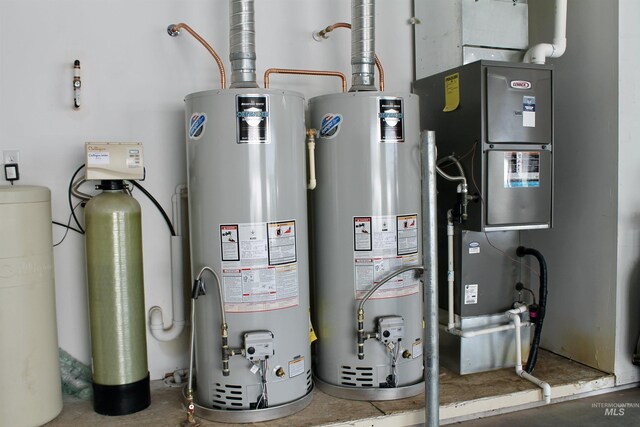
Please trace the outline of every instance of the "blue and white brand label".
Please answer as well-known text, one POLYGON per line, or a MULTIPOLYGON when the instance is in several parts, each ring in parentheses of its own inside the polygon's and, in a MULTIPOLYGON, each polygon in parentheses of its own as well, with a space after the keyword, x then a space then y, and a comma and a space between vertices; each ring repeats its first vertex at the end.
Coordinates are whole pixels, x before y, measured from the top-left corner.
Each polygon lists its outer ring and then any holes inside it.
POLYGON ((380 142, 387 143, 397 143, 404 142, 404 123, 403 102, 403 98, 379 98, 378 107, 378 115, 380 142))
POLYGON ((193 113, 190 119, 189 126, 189 138, 197 140, 204 134, 207 117, 205 113, 193 113))
POLYGON ((238 95, 236 99, 237 101, 236 111, 237 129, 237 144, 256 144, 269 143, 269 101, 267 95, 238 95))
POLYGON ((470 242, 468 246, 468 253, 471 254, 476 254, 480 253, 480 246, 479 242, 473 241, 474 242, 470 242))
POLYGON ((338 134, 340 130, 343 119, 341 115, 333 113, 328 113, 323 116, 321 123, 321 127, 319 135, 320 138, 330 139, 335 138, 338 134))

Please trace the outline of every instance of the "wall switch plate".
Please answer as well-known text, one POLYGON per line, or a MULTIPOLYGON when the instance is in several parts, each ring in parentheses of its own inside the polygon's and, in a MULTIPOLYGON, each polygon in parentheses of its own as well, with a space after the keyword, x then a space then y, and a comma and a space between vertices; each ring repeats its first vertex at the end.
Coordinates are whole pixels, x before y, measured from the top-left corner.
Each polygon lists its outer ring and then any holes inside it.
POLYGON ((20 152, 17 150, 3 150, 3 163, 6 164, 17 164, 20 162, 19 159, 20 155, 19 157, 20 152))

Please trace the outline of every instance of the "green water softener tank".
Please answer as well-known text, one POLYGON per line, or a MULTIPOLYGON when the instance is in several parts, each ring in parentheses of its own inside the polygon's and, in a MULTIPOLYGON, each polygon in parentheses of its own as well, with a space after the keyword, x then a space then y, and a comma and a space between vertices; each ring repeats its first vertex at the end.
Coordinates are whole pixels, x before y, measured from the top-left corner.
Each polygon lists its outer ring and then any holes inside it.
POLYGON ((143 275, 141 217, 141 208, 137 201, 124 191, 124 183, 120 181, 102 181, 100 187, 104 191, 91 199, 85 207, 87 274, 90 311, 92 360, 94 396, 94 408, 97 413, 105 415, 125 415, 145 409, 150 403, 150 388, 147 361, 143 275))

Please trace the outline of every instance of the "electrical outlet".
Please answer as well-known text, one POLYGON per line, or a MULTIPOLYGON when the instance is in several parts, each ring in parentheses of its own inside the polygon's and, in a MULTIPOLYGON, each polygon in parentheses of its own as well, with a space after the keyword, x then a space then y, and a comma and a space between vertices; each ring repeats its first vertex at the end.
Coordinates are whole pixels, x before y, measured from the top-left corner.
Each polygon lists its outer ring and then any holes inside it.
POLYGON ((3 163, 6 164, 19 164, 20 161, 19 156, 20 152, 17 150, 4 150, 3 153, 3 163))

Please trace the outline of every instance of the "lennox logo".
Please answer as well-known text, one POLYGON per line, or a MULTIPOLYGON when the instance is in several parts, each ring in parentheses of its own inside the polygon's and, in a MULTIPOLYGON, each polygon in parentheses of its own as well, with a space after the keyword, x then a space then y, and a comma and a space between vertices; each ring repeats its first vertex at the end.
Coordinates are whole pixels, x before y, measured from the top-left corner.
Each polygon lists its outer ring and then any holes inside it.
POLYGON ((530 89, 532 86, 531 82, 522 80, 515 80, 510 82, 510 86, 515 89, 530 89))

